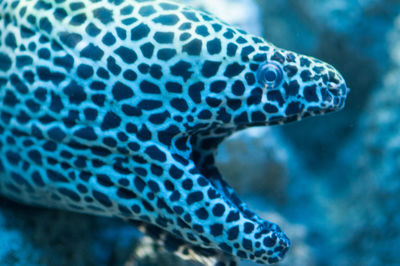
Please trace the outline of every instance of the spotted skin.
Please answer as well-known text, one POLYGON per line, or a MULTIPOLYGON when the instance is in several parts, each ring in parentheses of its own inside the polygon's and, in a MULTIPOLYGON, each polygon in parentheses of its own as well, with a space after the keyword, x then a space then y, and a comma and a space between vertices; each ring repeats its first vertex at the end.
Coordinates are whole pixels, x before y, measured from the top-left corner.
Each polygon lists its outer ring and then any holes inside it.
POLYGON ((278 48, 264 40, 230 26, 207 14, 173 2, 148 0, 81 0, 77 1, 55 0, 0 0, 0 171, 0 194, 24 203, 106 216, 112 216, 138 222, 143 230, 154 234, 154 228, 161 230, 154 236, 168 245, 170 251, 186 255, 197 254, 201 257, 218 257, 247 259, 260 263, 275 263, 282 259, 291 243, 278 226, 262 219, 246 207, 214 166, 214 153, 219 143, 234 132, 252 126, 281 124, 298 120, 303 117, 330 112, 343 108, 347 92, 344 80, 334 68, 318 60, 278 48))

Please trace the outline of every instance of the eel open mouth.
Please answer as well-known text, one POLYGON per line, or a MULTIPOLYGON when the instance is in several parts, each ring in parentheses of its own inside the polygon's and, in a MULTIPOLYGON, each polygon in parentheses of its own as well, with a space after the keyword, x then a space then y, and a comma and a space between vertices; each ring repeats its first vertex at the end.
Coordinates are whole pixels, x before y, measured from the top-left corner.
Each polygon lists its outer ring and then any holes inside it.
POLYGON ((200 132, 192 136, 190 142, 192 146, 192 151, 191 158, 195 164, 200 173, 206 177, 214 187, 224 198, 228 202, 233 206, 234 206, 247 218, 251 219, 257 216, 254 212, 250 211, 246 205, 239 197, 235 191, 222 176, 216 164, 215 157, 217 149, 222 142, 236 130, 227 128, 226 129, 220 128, 212 129, 200 132))
MULTIPOLYGON (((260 236, 268 232, 274 232, 277 243, 274 251, 266 255, 279 254, 276 256, 272 256, 266 260, 270 263, 276 263, 284 257, 290 246, 290 241, 282 231, 279 226, 263 219, 259 217, 256 213, 249 209, 247 205, 241 200, 235 191, 222 176, 216 165, 215 156, 216 150, 223 140, 238 129, 232 129, 214 128, 214 129, 203 131, 192 136, 190 140, 192 147, 192 151, 191 158, 195 164, 198 171, 209 180, 212 186, 218 191, 225 201, 240 213, 245 218, 253 221, 260 236)), ((259 263, 265 263, 265 258, 259 263)))

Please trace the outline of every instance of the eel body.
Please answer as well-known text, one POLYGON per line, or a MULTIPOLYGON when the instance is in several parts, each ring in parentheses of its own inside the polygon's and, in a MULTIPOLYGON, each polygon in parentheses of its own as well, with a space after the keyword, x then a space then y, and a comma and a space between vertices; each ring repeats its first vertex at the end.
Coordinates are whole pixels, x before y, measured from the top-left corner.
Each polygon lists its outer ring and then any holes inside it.
POLYGON ((275 125, 299 120, 304 117, 343 109, 348 90, 342 76, 331 66, 316 59, 278 48, 263 39, 230 26, 208 14, 167 0, 0 0, 0 173, 0 194, 23 203, 99 215, 118 217, 138 223, 140 227, 165 243, 169 250, 190 258, 210 258, 212 262, 234 261, 226 258, 240 258, 262 263, 275 263, 282 259, 291 244, 278 225, 264 220, 248 209, 222 177, 214 163, 214 153, 219 143, 234 132, 252 126, 275 125))

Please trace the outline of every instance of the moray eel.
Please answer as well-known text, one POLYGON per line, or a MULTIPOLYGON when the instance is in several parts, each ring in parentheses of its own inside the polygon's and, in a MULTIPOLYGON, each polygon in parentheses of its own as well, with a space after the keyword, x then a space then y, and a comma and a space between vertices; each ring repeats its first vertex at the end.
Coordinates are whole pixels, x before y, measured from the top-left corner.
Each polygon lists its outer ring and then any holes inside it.
POLYGON ((196 257, 205 263, 205 257, 220 265, 239 258, 267 264, 280 261, 289 249, 290 241, 276 224, 263 220, 247 207, 224 180, 214 164, 214 154, 221 141, 236 131, 252 126, 281 124, 298 120, 304 117, 343 109, 348 90, 344 80, 333 67, 316 59, 278 48, 263 39, 230 26, 208 14, 174 2, 149 0, 0 0, 0 172, 0 194, 23 203, 99 215, 118 217, 137 223, 140 227, 165 244, 167 249, 187 258, 196 257))

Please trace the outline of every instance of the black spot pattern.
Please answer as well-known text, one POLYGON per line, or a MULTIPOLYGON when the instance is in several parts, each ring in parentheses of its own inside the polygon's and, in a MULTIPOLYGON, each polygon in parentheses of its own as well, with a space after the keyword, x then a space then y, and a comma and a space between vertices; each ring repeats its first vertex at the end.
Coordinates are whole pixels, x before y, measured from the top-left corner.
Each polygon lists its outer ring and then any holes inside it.
POLYGON ((0 70, 4 72, 9 70, 11 66, 12 62, 10 58, 10 57, 5 54, 0 52, 0 70))
POLYGON ((237 63, 233 63, 233 64, 228 65, 225 71, 224 76, 231 78, 231 77, 238 76, 245 68, 246 67, 237 63))
POLYGON ((202 41, 198 39, 194 39, 187 44, 183 46, 183 52, 185 52, 189 54, 190 55, 196 56, 200 55, 202 47, 202 41))
POLYGON ((120 123, 121 123, 121 119, 118 115, 111 111, 110 111, 106 113, 106 114, 101 125, 101 129, 105 131, 106 130, 115 129, 113 128, 119 127, 120 123))
POLYGON ((137 59, 137 57, 136 53, 132 50, 126 47, 122 46, 120 47, 114 51, 125 63, 130 64, 134 63, 137 59))
POLYGON ((221 66, 221 62, 209 61, 208 60, 204 62, 202 69, 202 75, 207 78, 208 78, 212 77, 216 75, 218 71, 220 66, 221 66))
POLYGON ((172 26, 177 24, 179 20, 179 19, 176 15, 170 14, 168 15, 163 15, 159 16, 152 20, 155 22, 164 25, 172 26))
POLYGON ((74 48, 82 39, 82 37, 80 34, 69 32, 61 32, 59 35, 60 41, 68 47, 70 48, 74 48))
POLYGON ((131 98, 134 94, 133 90, 129 87, 121 82, 117 82, 113 87, 112 92, 114 99, 118 101, 131 98))
POLYGON ((212 55, 221 53, 222 47, 220 39, 216 38, 207 43, 207 48, 208 52, 212 55))
POLYGON ((170 251, 190 256, 194 252, 200 257, 215 257, 220 265, 234 264, 228 257, 246 258, 259 263, 273 263, 282 259, 291 243, 277 226, 260 218, 246 207, 217 171, 213 154, 220 143, 233 132, 255 125, 273 125, 296 121, 303 117, 343 108, 347 90, 342 77, 331 67, 320 61, 272 46, 267 42, 221 22, 210 15, 176 3, 148 0, 100 0, 56 1, 32 0, 28 5, 26 0, 0 2, 0 86, 2 93, 0 108, 0 170, 5 173, 0 180, 0 193, 5 191, 15 199, 77 211, 120 217, 133 222, 140 220, 141 228, 166 245, 170 251))
POLYGON ((81 86, 75 81, 73 81, 63 89, 64 92, 68 97, 70 103, 78 105, 84 101, 85 101, 87 97, 85 92, 82 86, 81 86))
POLYGON ((162 44, 171 44, 173 42, 174 34, 173 32, 156 32, 154 36, 154 39, 157 43, 162 44))
POLYGON ((103 57, 104 53, 104 51, 97 46, 93 44, 89 44, 81 51, 80 56, 92 59, 94 61, 98 61, 103 57))
POLYGON ((190 70, 192 66, 191 64, 185 61, 180 61, 171 67, 171 74, 175 76, 180 76, 186 81, 191 77, 194 72, 190 70))
POLYGON ((147 37, 150 32, 150 30, 149 26, 143 23, 142 23, 131 30, 131 40, 133 41, 137 41, 142 39, 146 37, 147 37))
POLYGON ((112 22, 113 20, 113 14, 112 10, 106 9, 108 8, 101 7, 94 10, 93 11, 93 16, 99 20, 102 24, 107 25, 107 24, 112 22))

